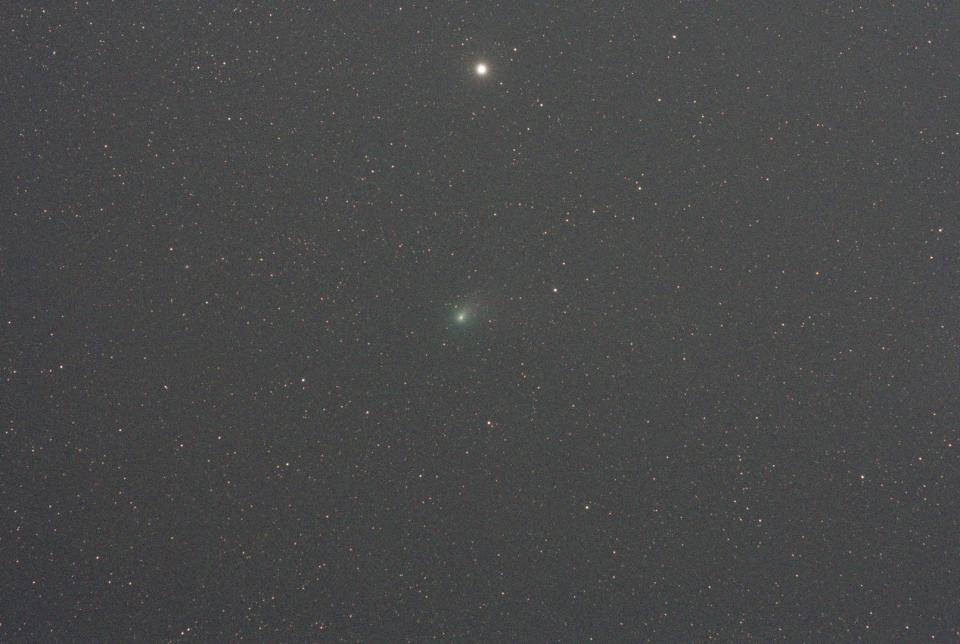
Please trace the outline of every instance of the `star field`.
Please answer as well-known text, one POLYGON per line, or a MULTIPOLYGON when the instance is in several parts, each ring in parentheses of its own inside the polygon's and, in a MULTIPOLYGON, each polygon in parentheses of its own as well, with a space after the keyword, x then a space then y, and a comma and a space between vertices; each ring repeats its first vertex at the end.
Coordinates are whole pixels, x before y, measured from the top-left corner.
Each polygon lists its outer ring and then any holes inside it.
POLYGON ((960 637, 960 111, 960 6, 955 3, 420 3, 149 3, 17 2, 0 7, 3 157, 0 259, 0 641, 957 641, 960 637))

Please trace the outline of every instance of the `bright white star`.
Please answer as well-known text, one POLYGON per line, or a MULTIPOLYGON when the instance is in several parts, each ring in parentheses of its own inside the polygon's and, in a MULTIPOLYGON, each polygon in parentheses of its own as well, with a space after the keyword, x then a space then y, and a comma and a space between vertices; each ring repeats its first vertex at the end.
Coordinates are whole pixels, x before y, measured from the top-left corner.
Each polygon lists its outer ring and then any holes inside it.
POLYGON ((476 74, 479 76, 485 76, 488 71, 488 66, 484 63, 478 63, 476 66, 476 74))

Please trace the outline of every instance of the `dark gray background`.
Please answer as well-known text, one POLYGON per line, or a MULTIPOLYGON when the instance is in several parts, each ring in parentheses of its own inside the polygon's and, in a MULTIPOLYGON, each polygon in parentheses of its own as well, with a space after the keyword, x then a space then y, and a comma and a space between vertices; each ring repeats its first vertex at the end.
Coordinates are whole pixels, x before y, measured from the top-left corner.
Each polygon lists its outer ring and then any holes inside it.
POLYGON ((831 641, 960 638, 960 490, 958 188, 960 18, 956 2, 565 3, 166 3, 6 2, 0 10, 0 192, 0 640, 474 640, 831 641), (459 306, 473 313, 463 325, 454 321, 459 306))

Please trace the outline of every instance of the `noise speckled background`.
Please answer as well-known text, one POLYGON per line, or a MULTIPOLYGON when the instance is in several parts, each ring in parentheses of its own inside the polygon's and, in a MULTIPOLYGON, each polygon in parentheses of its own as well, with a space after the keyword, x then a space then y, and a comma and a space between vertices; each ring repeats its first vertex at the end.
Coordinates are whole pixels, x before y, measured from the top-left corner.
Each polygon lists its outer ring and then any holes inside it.
POLYGON ((0 10, 0 635, 4 641, 954 641, 960 638, 960 244, 959 16, 957 3, 653 3, 375 2, 176 4, 97 2, 7 2, 0 10))

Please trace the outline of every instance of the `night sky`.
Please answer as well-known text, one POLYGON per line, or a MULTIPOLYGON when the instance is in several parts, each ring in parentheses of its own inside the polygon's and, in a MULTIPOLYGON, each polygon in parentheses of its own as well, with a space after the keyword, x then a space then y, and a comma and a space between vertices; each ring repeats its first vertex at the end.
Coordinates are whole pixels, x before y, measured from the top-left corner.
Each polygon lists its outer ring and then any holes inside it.
POLYGON ((960 4, 953 2, 541 2, 154 3, 126 2, 6 2, 0 13, 0 641, 704 641, 958 641, 960 632, 960 4))

